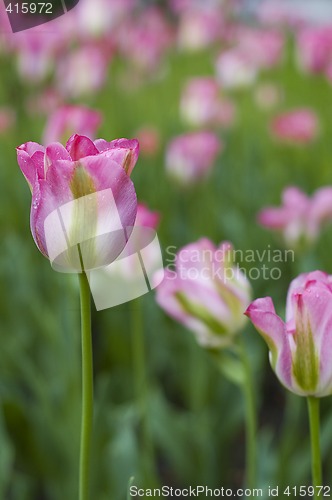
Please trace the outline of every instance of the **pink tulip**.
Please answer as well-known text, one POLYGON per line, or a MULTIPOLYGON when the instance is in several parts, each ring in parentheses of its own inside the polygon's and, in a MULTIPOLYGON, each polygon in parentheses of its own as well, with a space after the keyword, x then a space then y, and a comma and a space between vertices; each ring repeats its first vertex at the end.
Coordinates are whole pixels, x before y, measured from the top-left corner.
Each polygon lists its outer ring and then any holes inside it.
POLYGON ((56 69, 56 77, 57 87, 63 96, 75 98, 97 91, 103 86, 106 78, 106 73, 109 55, 104 52, 102 47, 96 44, 88 44, 77 48, 65 55, 59 62, 56 69))
POLYGON ((278 64, 281 60, 283 55, 284 41, 283 35, 280 31, 268 29, 241 28, 236 35, 239 51, 240 49, 257 68, 270 68, 278 64))
POLYGON ((158 212, 154 212, 149 209, 146 204, 140 202, 137 206, 137 214, 135 224, 137 226, 144 227, 148 227, 156 230, 158 226, 160 218, 160 216, 158 212))
POLYGON ((216 62, 216 71, 218 80, 224 88, 234 89, 246 87, 252 85, 256 80, 258 72, 258 65, 253 61, 252 56, 239 48, 235 47, 224 51, 220 54, 216 62))
POLYGON ((284 113, 277 116, 272 120, 270 128, 272 134, 277 140, 288 143, 298 145, 306 144, 312 142, 317 136, 319 132, 319 121, 317 115, 313 110, 304 108, 284 113))
POLYGON ((297 37, 297 59, 300 66, 303 70, 315 73, 322 72, 327 69, 332 62, 332 58, 331 54, 332 48, 332 26, 312 27, 313 26, 304 28, 300 31, 297 37))
POLYGON ((182 50, 195 51, 205 49, 222 37, 223 27, 223 20, 219 9, 215 8, 201 8, 200 7, 189 9, 184 11, 180 17, 180 22, 178 30, 178 45, 182 50))
POLYGON ((270 363, 280 382, 293 393, 303 396, 323 397, 332 394, 332 368, 330 350, 332 346, 332 276, 319 271, 302 274, 291 282, 287 296, 286 315, 285 322, 277 315, 271 298, 267 297, 255 300, 248 308, 245 314, 250 318, 255 327, 266 342, 270 352, 270 363))
POLYGON ((332 187, 326 187, 316 190, 311 199, 297 187, 288 187, 283 191, 282 198, 282 205, 279 207, 268 207, 262 210, 258 215, 258 219, 259 223, 268 228, 280 232, 287 246, 294 247, 300 247, 303 245, 311 244, 318 238, 322 225, 327 221, 332 220, 332 187))
POLYGON ((251 290, 249 282, 243 273, 232 263, 232 246, 227 242, 221 243, 218 248, 208 239, 203 238, 198 241, 184 247, 176 254, 175 269, 165 268, 165 278, 157 288, 156 301, 170 316, 184 325, 195 334, 199 344, 206 347, 224 347, 232 343, 235 337, 241 330, 245 323, 243 314, 250 301, 251 290))
POLYGON ((86 136, 92 139, 95 137, 96 131, 100 125, 102 118, 100 112, 81 106, 68 106, 70 105, 61 107, 51 114, 46 125, 43 138, 43 143, 46 144, 57 141, 61 142, 63 138, 72 135, 75 130, 77 134, 86 136))
POLYGON ((123 238, 123 231, 133 226, 135 221, 137 201, 134 186, 129 176, 138 158, 138 142, 134 140, 120 139, 110 142, 100 139, 93 142, 87 137, 75 135, 70 138, 65 148, 59 143, 52 143, 46 148, 34 142, 29 142, 17 148, 18 163, 32 191, 31 229, 36 245, 43 254, 52 261, 56 250, 64 245, 63 252, 58 263, 61 269, 77 270, 78 266, 76 252, 74 258, 72 248, 81 242, 85 242, 85 269, 107 264, 117 256, 122 250, 127 238, 123 238), (62 220, 60 229, 55 228, 61 214, 62 220), (105 236, 94 240, 96 234, 105 236))
POLYGON ((226 127, 231 125, 234 120, 234 116, 235 112, 233 103, 229 100, 221 97, 219 87, 215 79, 208 77, 191 78, 187 83, 183 91, 180 104, 181 115, 185 121, 191 125, 197 126, 221 125, 226 127))
POLYGON ((166 168, 169 174, 177 181, 181 184, 186 185, 194 183, 207 176, 212 169, 214 163, 219 152, 222 148, 222 144, 218 137, 213 132, 197 132, 178 136, 173 139, 168 146, 166 154, 166 168))

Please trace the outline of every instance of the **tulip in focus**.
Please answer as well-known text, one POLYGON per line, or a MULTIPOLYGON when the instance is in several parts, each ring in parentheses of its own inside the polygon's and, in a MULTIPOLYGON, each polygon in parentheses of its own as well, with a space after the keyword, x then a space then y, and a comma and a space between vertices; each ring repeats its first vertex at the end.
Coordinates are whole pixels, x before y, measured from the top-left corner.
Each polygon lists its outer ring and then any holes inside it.
POLYGON ((300 275, 291 282, 287 297, 285 322, 276 314, 272 299, 268 297, 255 300, 247 309, 246 314, 250 319, 267 344, 270 352, 270 363, 280 382, 293 393, 303 396, 323 397, 332 394, 332 369, 330 348, 332 344, 332 276, 320 271, 300 275))
POLYGON ((83 135, 91 139, 95 139, 96 132, 102 121, 101 113, 83 106, 69 106, 62 106, 51 114, 46 125, 43 138, 43 143, 47 144, 58 141, 62 142, 63 138, 71 136, 74 132, 79 135, 83 135))
POLYGON ((304 145, 312 142, 318 136, 319 130, 319 121, 317 115, 313 110, 304 108, 284 113, 277 116, 272 120, 270 128, 273 137, 279 141, 296 145, 304 145))
POLYGON ((175 137, 169 144, 166 153, 166 169, 170 176, 176 181, 184 186, 193 184, 202 179, 207 177, 211 170, 218 154, 223 146, 217 135, 211 132, 196 132, 194 133, 186 134, 175 137))
POLYGON ((50 259, 53 267, 61 272, 79 272, 108 264, 115 259, 125 246, 129 236, 127 229, 133 226, 135 221, 137 204, 135 189, 129 177, 137 161, 139 145, 136 140, 119 139, 110 142, 100 139, 93 142, 85 136, 73 135, 64 147, 59 143, 52 143, 46 148, 34 142, 29 142, 17 148, 18 163, 32 191, 32 203, 30 220, 32 233, 36 244, 43 255, 50 259))
POLYGON ((281 234, 286 245, 293 248, 299 248, 314 243, 319 235, 323 224, 332 220, 332 187, 326 187, 318 189, 311 198, 309 197, 297 187, 287 187, 282 194, 282 205, 279 207, 268 207, 263 209, 258 215, 258 222, 267 228, 281 233, 281 234))
POLYGON ((165 277, 157 289, 156 301, 166 313, 184 325, 195 334, 199 344, 205 347, 219 348, 228 346, 234 341, 234 337, 241 331, 245 323, 243 314, 250 301, 251 287, 245 275, 232 263, 232 246, 227 242, 221 243, 218 248, 208 239, 203 238, 198 241, 184 247, 177 253, 175 262, 176 266, 174 270, 169 268, 165 269, 165 277))

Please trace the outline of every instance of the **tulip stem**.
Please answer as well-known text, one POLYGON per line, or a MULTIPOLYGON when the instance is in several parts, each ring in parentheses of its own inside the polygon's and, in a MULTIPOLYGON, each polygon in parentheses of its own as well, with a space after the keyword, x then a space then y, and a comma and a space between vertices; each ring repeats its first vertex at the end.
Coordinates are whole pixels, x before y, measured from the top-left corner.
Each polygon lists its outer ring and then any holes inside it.
POLYGON ((134 375, 136 384, 136 395, 140 416, 141 428, 142 432, 143 456, 142 462, 145 482, 148 484, 148 480, 154 475, 154 448, 150 425, 148 406, 148 382, 146 370, 147 365, 146 361, 145 342, 143 325, 142 304, 138 301, 131 303, 132 327, 132 348, 134 375))
POLYGON ((91 324, 91 305, 90 292, 88 280, 85 271, 79 274, 81 310, 81 324, 82 346, 82 406, 81 429, 80 460, 79 485, 79 500, 89 500, 89 480, 90 462, 93 421, 93 366, 92 347, 91 324))
POLYGON ((322 471, 321 462, 320 439, 320 432, 319 409, 319 398, 309 396, 307 399, 308 404, 309 422, 310 428, 312 469, 312 484, 314 488, 314 499, 319 498, 318 491, 318 487, 322 485, 322 471))
POLYGON ((244 378, 242 386, 245 400, 246 422, 246 483, 247 487, 252 489, 256 487, 257 475, 257 445, 256 447, 257 429, 256 408, 252 372, 250 362, 247 354, 245 345, 243 340, 241 338, 240 345, 240 353, 243 366, 244 378))

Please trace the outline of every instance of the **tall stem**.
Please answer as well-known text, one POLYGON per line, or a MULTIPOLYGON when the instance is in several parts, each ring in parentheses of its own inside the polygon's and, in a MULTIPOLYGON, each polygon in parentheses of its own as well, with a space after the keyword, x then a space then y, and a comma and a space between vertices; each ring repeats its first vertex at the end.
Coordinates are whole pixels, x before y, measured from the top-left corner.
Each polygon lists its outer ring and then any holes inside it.
POLYGON ((91 304, 89 283, 85 271, 79 274, 81 310, 81 325, 82 347, 82 407, 81 430, 80 459, 79 488, 79 500, 89 500, 89 480, 91 447, 91 443, 93 424, 93 368, 92 347, 91 324, 91 304))
POLYGON ((309 419, 310 431, 311 445, 312 473, 312 485, 314 486, 315 492, 314 499, 320 498, 318 496, 317 486, 322 486, 322 472, 321 463, 320 440, 320 431, 319 408, 319 398, 311 397, 310 396, 307 398, 308 406, 309 419))
POLYGON ((134 373, 136 384, 136 394, 140 415, 142 427, 143 461, 144 466, 145 482, 152 474, 154 477, 154 452, 149 419, 148 404, 148 386, 146 368, 145 337, 144 339, 143 317, 140 301, 136 301, 131 304, 132 320, 132 340, 133 362, 134 373))
POLYGON ((252 489, 256 487, 257 477, 257 448, 256 444, 257 432, 257 427, 256 408, 253 382, 252 371, 243 340, 241 338, 240 343, 240 353, 243 365, 244 373, 244 379, 242 384, 245 401, 246 423, 246 483, 247 487, 252 489))

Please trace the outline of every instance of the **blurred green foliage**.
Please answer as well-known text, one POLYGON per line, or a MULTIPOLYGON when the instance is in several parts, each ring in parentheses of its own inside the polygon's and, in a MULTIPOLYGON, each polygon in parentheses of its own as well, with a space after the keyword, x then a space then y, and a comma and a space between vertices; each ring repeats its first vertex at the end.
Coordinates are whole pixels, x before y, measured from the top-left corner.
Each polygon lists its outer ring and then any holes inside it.
MULTIPOLYGON (((45 121, 43 117, 27 113, 24 103, 40 91, 19 81, 13 60, 1 55, 0 104, 11 105, 17 112, 16 128, 0 136, 1 216, 2 240, 0 261, 2 284, 0 302, 1 317, 0 384, 0 498, 7 500, 55 500, 77 498, 80 415, 80 334, 78 285, 76 276, 55 273, 34 245, 29 228, 30 193, 16 162, 15 147, 29 140, 40 141, 45 121)), ((153 159, 141 156, 132 176, 140 199, 161 214, 159 237, 167 259, 166 246, 179 247, 204 235, 218 243, 224 239, 232 241, 236 248, 260 250, 279 248, 277 239, 255 223, 256 212, 266 204, 279 204, 281 189, 290 184, 299 186, 309 193, 332 180, 332 94, 330 85, 321 77, 305 76, 297 71, 290 51, 282 66, 261 74, 260 82, 275 82, 283 91, 282 110, 308 105, 315 109, 321 120, 321 134, 314 144, 299 148, 275 144, 267 131, 270 113, 258 109, 254 99, 255 87, 234 93, 234 99, 238 109, 238 120, 232 130, 220 131, 226 145, 209 180, 183 192, 166 177, 164 166, 164 148, 170 138, 189 129, 179 120, 179 99, 181 90, 188 77, 213 74, 213 53, 171 54, 168 60, 165 75, 136 88, 125 84, 131 72, 121 60, 113 62, 106 88, 83 102, 104 112, 104 122, 99 135, 110 140, 117 137, 133 137, 140 125, 151 124, 160 130, 162 142, 161 150, 153 159)), ((92 499, 125 499, 129 477, 135 476, 135 484, 142 483, 142 432, 136 396, 132 357, 133 309, 141 307, 145 340, 149 390, 148 404, 155 456, 156 483, 180 487, 203 484, 213 487, 241 487, 244 473, 244 429, 242 396, 238 389, 221 376, 204 351, 197 346, 192 335, 165 315, 155 304, 154 293, 128 303, 93 315, 93 332, 95 375, 95 417, 92 488, 92 499)), ((269 367, 266 347, 249 324, 244 334, 254 372, 259 413, 259 485, 300 485, 310 483, 308 426, 304 401, 283 391, 269 367)), ((322 235, 309 261, 296 254, 295 262, 281 263, 282 277, 279 281, 253 281, 255 296, 271 295, 282 314, 289 281, 301 270, 310 265, 332 273, 332 235, 330 227, 322 235)), ((330 399, 325 398, 322 408, 322 441, 327 479, 332 466, 332 429, 330 399)))

